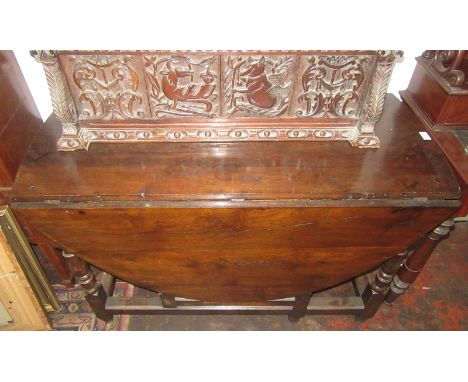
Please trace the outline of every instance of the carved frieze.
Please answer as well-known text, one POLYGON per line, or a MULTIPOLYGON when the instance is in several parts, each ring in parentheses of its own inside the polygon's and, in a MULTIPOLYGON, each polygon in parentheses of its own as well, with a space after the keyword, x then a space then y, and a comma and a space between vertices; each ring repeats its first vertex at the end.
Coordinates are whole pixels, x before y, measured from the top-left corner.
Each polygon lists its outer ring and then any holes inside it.
POLYGON ((63 134, 58 143, 58 150, 87 149, 91 142, 186 141, 305 140, 346 140, 356 147, 379 147, 379 140, 374 133, 374 126, 380 117, 392 69, 401 52, 393 51, 225 51, 98 51, 34 51, 33 55, 43 63, 50 89, 55 113, 63 126, 63 134))
POLYGON ((375 145, 377 138, 372 136, 359 136, 354 127, 337 128, 333 127, 299 129, 287 128, 271 128, 266 125, 254 128, 246 127, 225 127, 217 129, 201 128, 189 128, 189 129, 170 127, 165 128, 147 127, 143 129, 131 128, 110 129, 94 128, 82 128, 78 137, 63 137, 58 143, 59 150, 68 151, 78 149, 87 149, 92 142, 112 142, 116 143, 127 142, 194 142, 218 140, 228 142, 281 140, 298 141, 302 140, 313 141, 349 141, 357 147, 366 147, 375 145))

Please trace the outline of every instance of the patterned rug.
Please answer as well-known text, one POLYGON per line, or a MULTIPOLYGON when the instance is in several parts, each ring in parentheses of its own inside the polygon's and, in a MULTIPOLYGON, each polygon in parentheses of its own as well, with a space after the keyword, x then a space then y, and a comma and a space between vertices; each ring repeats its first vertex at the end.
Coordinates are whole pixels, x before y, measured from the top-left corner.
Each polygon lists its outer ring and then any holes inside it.
MULTIPOLYGON (((49 314, 50 320, 54 329, 64 331, 124 331, 128 329, 129 319, 129 315, 114 315, 113 321, 106 324, 104 321, 97 319, 91 308, 85 299, 85 293, 83 289, 79 287, 74 288, 70 288, 60 285, 54 285, 53 287, 58 297, 61 306, 61 310, 57 312, 49 314)), ((114 292, 114 296, 123 297, 131 297, 133 294, 133 286, 124 282, 116 282, 114 292)))

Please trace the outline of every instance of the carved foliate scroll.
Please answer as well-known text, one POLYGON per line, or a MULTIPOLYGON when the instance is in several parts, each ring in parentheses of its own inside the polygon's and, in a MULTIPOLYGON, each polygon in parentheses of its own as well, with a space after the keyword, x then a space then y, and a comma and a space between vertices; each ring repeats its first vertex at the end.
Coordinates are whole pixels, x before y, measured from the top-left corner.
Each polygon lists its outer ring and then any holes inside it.
POLYGON ((146 118, 145 101, 141 73, 138 68, 139 60, 130 55, 117 55, 97 54, 80 56, 69 55, 62 57, 64 67, 69 76, 70 85, 79 114, 79 120, 97 120, 134 119, 146 118))
POLYGON ((298 117, 320 118, 324 117, 337 118, 358 118, 360 108, 365 97, 366 82, 375 64, 375 57, 370 55, 366 56, 346 55, 316 55, 303 57, 300 82, 302 92, 298 95, 296 113, 298 117))
POLYGON ((107 51, 103 52, 77 51, 34 51, 33 55, 43 63, 50 89, 55 113, 63 126, 63 134, 58 143, 58 150, 87 149, 91 142, 184 141, 306 140, 310 141, 345 140, 358 147, 379 147, 379 139, 374 133, 374 126, 380 117, 389 80, 395 61, 402 53, 395 51, 261 51, 251 52, 179 51, 107 51))
POLYGON ((422 55, 423 59, 430 64, 430 67, 434 69, 442 78, 446 79, 451 87, 468 89, 468 84, 465 72, 461 68, 465 59, 466 51, 462 50, 427 50, 422 55))

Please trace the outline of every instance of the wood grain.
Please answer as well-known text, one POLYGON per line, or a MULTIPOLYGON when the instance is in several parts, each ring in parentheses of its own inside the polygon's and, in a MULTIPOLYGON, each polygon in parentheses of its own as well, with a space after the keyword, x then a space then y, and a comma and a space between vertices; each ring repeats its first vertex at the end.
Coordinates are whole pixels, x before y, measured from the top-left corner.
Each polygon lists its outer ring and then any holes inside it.
POLYGON ((23 76, 12 51, 0 51, 0 97, 1 101, 0 106, 0 187, 6 189, 2 192, 7 192, 12 185, 21 161, 24 157, 29 146, 42 124, 39 114, 23 76))
POLYGON ((88 208, 84 205, 79 208, 47 208, 32 205, 28 208, 21 208, 21 204, 15 204, 17 211, 68 252, 76 253, 90 263, 126 281, 157 291, 207 301, 221 302, 244 301, 261 301, 298 295, 336 285, 373 268, 406 248, 452 212, 454 207, 381 208, 377 207, 251 208, 146 208, 142 202, 140 208, 88 208))
POLYGON ((52 116, 31 147, 15 182, 13 201, 42 201, 46 200, 69 201, 138 200, 142 201, 163 200, 229 200, 234 198, 260 200, 297 199, 315 200, 326 199, 344 200, 349 199, 459 199, 459 189, 453 178, 453 173, 440 150, 434 142, 422 140, 419 133, 424 128, 415 115, 392 95, 388 95, 381 120, 376 127, 382 146, 379 150, 356 150, 341 142, 323 142, 319 144, 304 142, 275 142, 211 143, 145 143, 120 145, 95 144, 86 152, 57 152, 55 143, 61 133, 59 124, 52 116))
POLYGON ((384 114, 377 127, 382 138, 382 147, 377 151, 352 149, 347 143, 256 142, 223 144, 216 143, 95 145, 87 152, 56 152, 55 141, 60 132, 58 122, 52 118, 31 148, 19 172, 12 197, 14 210, 63 249, 124 280, 169 295, 220 303, 255 302, 306 294, 338 284, 377 267, 386 260, 406 249, 456 210, 460 196, 458 185, 450 167, 434 141, 423 141, 418 133, 424 128, 415 115, 392 96, 387 96, 384 114))

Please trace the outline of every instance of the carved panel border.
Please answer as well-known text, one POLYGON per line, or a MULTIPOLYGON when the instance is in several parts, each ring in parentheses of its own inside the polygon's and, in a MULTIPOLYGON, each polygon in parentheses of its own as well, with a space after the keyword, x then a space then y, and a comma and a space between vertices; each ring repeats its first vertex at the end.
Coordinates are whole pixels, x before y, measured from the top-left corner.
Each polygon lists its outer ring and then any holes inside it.
POLYGON ((92 142, 120 143, 151 142, 231 142, 254 141, 348 141, 352 146, 364 148, 376 148, 380 146, 379 138, 372 134, 360 134, 356 127, 351 127, 281 128, 272 127, 265 124, 265 126, 249 127, 215 128, 173 128, 147 127, 142 129, 134 128, 81 128, 79 134, 73 137, 63 136, 58 142, 58 149, 62 151, 73 151, 79 149, 87 149, 92 142))

